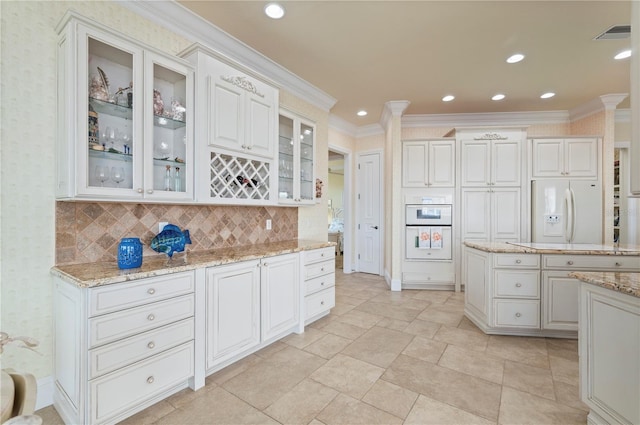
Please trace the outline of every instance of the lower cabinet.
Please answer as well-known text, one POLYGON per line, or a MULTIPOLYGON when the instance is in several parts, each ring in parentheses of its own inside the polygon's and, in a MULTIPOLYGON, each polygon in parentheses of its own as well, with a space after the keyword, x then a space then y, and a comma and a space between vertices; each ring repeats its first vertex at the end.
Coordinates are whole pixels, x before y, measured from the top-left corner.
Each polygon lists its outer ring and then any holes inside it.
POLYGON ((301 257, 304 298, 303 302, 304 308, 304 325, 308 324, 328 314, 335 305, 335 250, 331 247, 308 251, 303 252, 301 257))
POLYGON ((551 329, 577 331, 579 311, 578 301, 580 282, 578 279, 569 277, 569 271, 544 271, 542 279, 542 289, 544 301, 542 312, 542 329, 551 329))
POLYGON ((54 404, 65 423, 101 424, 118 422, 170 395, 190 385, 194 374, 194 322, 195 302, 194 297, 195 279, 193 271, 90 288, 82 288, 54 277, 54 329, 55 375, 54 404))
POLYGON ((297 329, 300 321, 300 305, 299 254, 295 253, 208 268, 206 274, 206 369, 210 371, 218 366, 229 362, 276 338, 281 337, 297 329))

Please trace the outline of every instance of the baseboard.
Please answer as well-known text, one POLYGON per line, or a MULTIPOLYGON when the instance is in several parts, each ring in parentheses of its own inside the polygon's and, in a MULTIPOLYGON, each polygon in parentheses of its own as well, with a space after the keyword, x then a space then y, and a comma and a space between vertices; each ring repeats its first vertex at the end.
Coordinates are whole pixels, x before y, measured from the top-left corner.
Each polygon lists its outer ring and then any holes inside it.
POLYGON ((388 272, 389 271, 385 269, 384 273, 384 277, 387 284, 391 291, 401 291, 402 289, 401 279, 392 279, 388 272))
POLYGON ((53 376, 48 376, 43 378, 37 379, 37 388, 36 403, 35 410, 38 410, 53 404, 53 397, 55 385, 55 381, 53 376))

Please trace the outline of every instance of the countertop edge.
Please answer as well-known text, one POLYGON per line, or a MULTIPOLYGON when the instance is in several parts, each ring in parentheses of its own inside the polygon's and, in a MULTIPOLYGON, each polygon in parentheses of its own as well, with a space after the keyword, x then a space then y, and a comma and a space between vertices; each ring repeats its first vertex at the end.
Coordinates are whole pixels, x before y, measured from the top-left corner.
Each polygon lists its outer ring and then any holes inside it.
POLYGON ((485 252, 496 253, 510 253, 533 254, 581 255, 597 255, 620 256, 640 256, 640 251, 634 251, 624 250, 620 251, 602 250, 583 250, 561 249, 556 249, 536 248, 513 245, 503 242, 482 242, 464 241, 464 245, 470 248, 477 249, 485 252))
POLYGON ((637 298, 640 298, 640 273, 628 272, 630 273, 606 272, 572 272, 568 275, 584 282, 637 298))

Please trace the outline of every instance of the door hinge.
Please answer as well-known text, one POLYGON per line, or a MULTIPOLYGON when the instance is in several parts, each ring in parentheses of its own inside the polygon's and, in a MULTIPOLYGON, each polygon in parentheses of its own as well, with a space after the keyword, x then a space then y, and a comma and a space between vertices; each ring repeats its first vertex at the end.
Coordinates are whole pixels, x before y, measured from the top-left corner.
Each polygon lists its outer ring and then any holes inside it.
POLYGON ((358 200, 360 200, 360 194, 358 194, 358 200))
POLYGON ((360 254, 358 254, 358 259, 360 259, 360 254))
POLYGON ((360 224, 358 224, 358 230, 360 230, 360 224))
POLYGON ((358 165, 358 169, 360 169, 360 162, 358 165))

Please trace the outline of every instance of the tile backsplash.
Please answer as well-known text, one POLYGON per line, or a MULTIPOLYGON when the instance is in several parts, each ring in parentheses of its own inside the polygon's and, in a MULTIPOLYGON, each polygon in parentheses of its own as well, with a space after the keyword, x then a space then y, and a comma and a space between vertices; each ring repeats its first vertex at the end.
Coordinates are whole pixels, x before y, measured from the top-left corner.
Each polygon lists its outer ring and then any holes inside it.
POLYGON ((187 246, 189 251, 194 251, 296 239, 298 235, 298 209, 281 207, 229 206, 211 206, 78 202, 56 202, 56 265, 103 261, 115 261, 117 256, 117 247, 122 237, 139 237, 144 245, 143 256, 159 255, 149 247, 151 239, 158 233, 158 222, 168 222, 189 230, 192 244, 187 246), (266 219, 272 219, 272 230, 265 230, 266 219))

